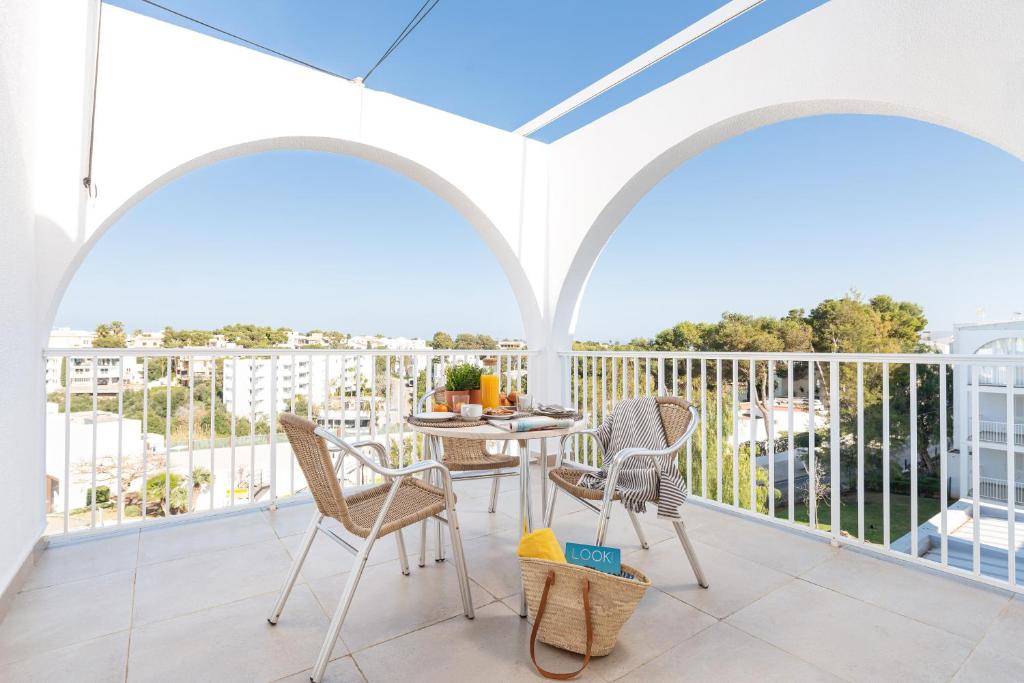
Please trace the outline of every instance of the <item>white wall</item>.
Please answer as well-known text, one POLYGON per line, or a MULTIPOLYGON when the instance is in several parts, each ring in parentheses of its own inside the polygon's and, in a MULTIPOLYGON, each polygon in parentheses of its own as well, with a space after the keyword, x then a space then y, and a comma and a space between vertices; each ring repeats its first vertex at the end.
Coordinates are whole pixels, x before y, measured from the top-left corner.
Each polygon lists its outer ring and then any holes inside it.
POLYGON ((71 235, 81 232, 84 193, 81 187, 85 90, 90 61, 86 57, 94 32, 89 30, 97 5, 96 0, 4 0, 0 5, 0 293, 0 376, 5 377, 0 397, 0 430, 5 440, 3 456, 4 495, 0 497, 0 590, 8 586, 40 535, 45 523, 43 489, 44 455, 43 442, 45 403, 41 352, 51 322, 44 313, 52 295, 39 285, 38 257, 58 234, 71 235))
POLYGON ((35 282, 31 159, 34 83, 34 47, 39 34, 39 19, 29 0, 0 4, 0 173, 0 291, 5 292, 0 298, 0 374, 11 382, 0 394, 0 433, 6 434, 3 458, 5 477, 4 495, 0 497, 0 519, 4 520, 0 538, 0 589, 6 587, 30 551, 43 526, 41 431, 35 428, 40 418, 38 407, 32 405, 33 359, 37 358, 35 316, 31 288, 35 282))

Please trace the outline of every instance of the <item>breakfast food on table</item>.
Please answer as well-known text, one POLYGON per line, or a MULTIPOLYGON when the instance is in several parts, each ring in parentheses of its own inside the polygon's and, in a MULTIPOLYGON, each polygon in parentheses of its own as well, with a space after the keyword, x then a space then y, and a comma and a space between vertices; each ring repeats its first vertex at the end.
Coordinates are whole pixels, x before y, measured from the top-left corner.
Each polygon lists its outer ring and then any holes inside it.
POLYGON ((445 404, 440 404, 434 403, 432 409, 433 412, 448 412, 448 406, 445 404))
POLYGON ((483 411, 483 414, 489 416, 495 417, 500 416, 507 416, 512 415, 516 412, 512 409, 507 407, 493 407, 489 408, 485 408, 483 411))

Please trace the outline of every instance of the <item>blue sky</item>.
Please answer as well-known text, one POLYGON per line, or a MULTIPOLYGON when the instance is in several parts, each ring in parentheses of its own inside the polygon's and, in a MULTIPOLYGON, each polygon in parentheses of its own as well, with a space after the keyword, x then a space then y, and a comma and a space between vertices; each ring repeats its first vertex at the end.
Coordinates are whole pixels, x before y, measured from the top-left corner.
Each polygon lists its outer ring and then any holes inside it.
MULTIPOLYGON (((577 337, 621 340, 654 333, 682 319, 714 320, 725 310, 778 315, 856 287, 868 295, 884 292, 923 304, 935 330, 976 319, 981 307, 991 321, 1024 309, 1024 288, 1013 264, 1024 248, 1024 163, 984 143, 928 124, 885 117, 833 116, 772 125, 724 143, 679 168, 642 200, 611 239, 595 269, 582 304, 577 337), (641 288, 650 294, 636 298, 629 289, 641 288)), ((56 323, 80 328, 119 318, 131 328, 209 327, 238 322, 426 336, 439 329, 519 336, 523 332, 514 299, 496 262, 454 210, 420 186, 384 168, 360 160, 306 152, 274 152, 226 161, 192 172, 138 204, 101 239, 70 285, 56 323), (425 291, 451 291, 427 307, 410 303, 425 291)), ((649 3, 641 14, 624 3, 477 3, 444 0, 368 84, 510 130, 714 8, 719 2, 649 3)), ((363 74, 421 3, 361 3, 167 0, 166 4, 346 75, 363 74)), ((770 2, 535 136, 551 140, 813 7, 817 2, 770 2)), ((166 19, 134 0, 113 3, 166 19)))

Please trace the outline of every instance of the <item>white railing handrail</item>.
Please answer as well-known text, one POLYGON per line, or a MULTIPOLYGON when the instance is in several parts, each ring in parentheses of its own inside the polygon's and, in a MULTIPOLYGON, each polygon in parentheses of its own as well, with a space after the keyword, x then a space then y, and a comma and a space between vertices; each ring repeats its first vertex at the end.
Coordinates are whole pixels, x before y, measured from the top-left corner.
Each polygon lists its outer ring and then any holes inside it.
POLYGON ((526 357, 540 353, 534 350, 476 349, 365 349, 343 348, 218 348, 197 347, 116 348, 82 347, 84 348, 43 348, 43 357, 126 357, 145 356, 149 357, 210 356, 223 357, 246 356, 276 357, 338 355, 404 356, 483 356, 506 355, 526 357))
POLYGON ((1024 356, 961 354, 913 353, 826 353, 804 352, 741 352, 707 351, 637 351, 572 350, 559 352, 559 357, 589 357, 644 358, 671 358, 701 360, 713 360, 722 359, 813 362, 844 362, 940 364, 966 364, 984 366, 1007 366, 1024 367, 1024 356))

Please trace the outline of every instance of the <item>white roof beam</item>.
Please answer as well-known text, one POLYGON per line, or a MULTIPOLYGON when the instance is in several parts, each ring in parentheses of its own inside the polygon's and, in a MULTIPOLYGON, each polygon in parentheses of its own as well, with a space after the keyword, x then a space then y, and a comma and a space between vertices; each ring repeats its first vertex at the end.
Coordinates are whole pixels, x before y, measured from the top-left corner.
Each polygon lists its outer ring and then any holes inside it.
POLYGON ((718 28, 760 4, 766 0, 730 0, 721 7, 573 95, 518 128, 514 132, 521 135, 529 135, 543 128, 590 101, 718 28))

